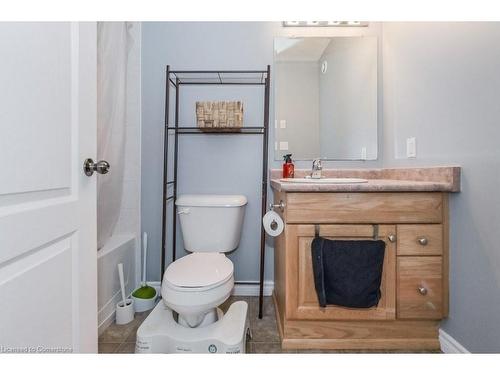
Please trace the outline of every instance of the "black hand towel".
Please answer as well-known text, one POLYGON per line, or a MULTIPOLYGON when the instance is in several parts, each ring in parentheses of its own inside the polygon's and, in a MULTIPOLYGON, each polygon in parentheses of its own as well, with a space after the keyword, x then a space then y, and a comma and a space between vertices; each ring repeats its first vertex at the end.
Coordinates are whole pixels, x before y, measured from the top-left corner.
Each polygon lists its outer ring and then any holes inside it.
POLYGON ((313 240, 311 248, 315 287, 321 308, 331 304, 347 307, 358 308, 366 308, 378 305, 381 294, 380 289, 385 248, 385 242, 381 240, 329 240, 321 237, 317 237, 313 240))

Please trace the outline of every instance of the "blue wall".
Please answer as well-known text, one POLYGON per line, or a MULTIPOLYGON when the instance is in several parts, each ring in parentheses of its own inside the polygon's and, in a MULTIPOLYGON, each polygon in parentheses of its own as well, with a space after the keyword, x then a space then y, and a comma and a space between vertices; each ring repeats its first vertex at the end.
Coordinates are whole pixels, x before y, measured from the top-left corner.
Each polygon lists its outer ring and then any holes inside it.
MULTIPOLYGON (((142 26, 142 227, 149 235, 148 280, 160 279, 160 265, 162 194, 162 180, 165 67, 168 63, 174 69, 262 69, 273 64, 273 42, 275 36, 293 35, 294 30, 283 28, 280 23, 248 22, 230 23, 144 22, 142 26)), ((261 137, 256 135, 232 136, 180 135, 178 193, 201 193, 244 194, 249 199, 240 247, 230 256, 235 265, 235 277, 237 281, 257 281, 259 273, 260 227, 261 137)), ((194 101, 202 99, 243 99, 245 107, 245 125, 262 125, 262 112, 263 90, 258 88, 232 89, 210 86, 202 89, 184 88, 181 95, 181 126, 194 126, 194 101)), ((322 30, 323 35, 359 35, 364 34, 379 35, 380 27, 375 23, 368 28, 322 30)), ((269 167, 281 167, 281 162, 273 160, 274 136, 273 100, 271 98, 269 167)), ((272 239, 268 239, 266 263, 266 280, 272 280, 273 270, 272 239)), ((380 162, 347 162, 327 163, 327 167, 379 166, 380 162)), ((177 255, 184 255, 181 239, 178 244, 177 255)), ((310 162, 302 162, 297 165, 310 168, 310 162)), ((171 249, 166 258, 171 260, 171 249)), ((178 239, 183 238, 178 231, 178 239)))
POLYGON ((383 25, 384 49, 385 100, 384 121, 384 166, 398 167, 459 164, 462 168, 462 191, 450 196, 450 314, 442 328, 472 352, 500 352, 500 327, 498 315, 500 311, 500 255, 498 237, 500 217, 500 196, 497 191, 500 181, 500 149, 497 142, 500 137, 500 77, 499 73, 500 59, 500 22, 426 23, 389 23, 383 25), (417 137, 417 159, 407 159, 405 155, 406 137, 417 137))
MULTIPOLYGON (((496 189, 500 181, 498 170, 499 107, 497 103, 500 90, 498 67, 500 63, 500 50, 497 42, 500 37, 499 23, 388 23, 383 25, 383 59, 379 42, 379 66, 383 66, 383 75, 379 70, 379 161, 326 163, 328 167, 414 166, 457 163, 463 165, 463 181, 462 192, 451 197, 450 318, 443 324, 446 331, 473 352, 500 352, 498 313, 500 307, 500 283, 498 242, 497 238, 500 201, 496 189), (405 159, 405 139, 412 136, 417 136, 417 159, 405 159)), ((162 141, 163 127, 165 65, 170 64, 173 68, 232 69, 260 69, 273 62, 273 37, 291 35, 295 30, 282 28, 279 23, 142 23, 142 226, 150 235, 149 279, 160 279, 162 141)), ((242 243, 237 252, 232 255, 237 280, 258 280, 260 212, 260 142, 250 136, 212 138, 192 136, 182 141, 180 180, 180 192, 241 193, 248 196, 249 204, 242 243)), ((300 30, 301 35, 307 34, 352 35, 365 32, 380 35, 380 25, 370 24, 369 29, 300 30)), ((272 248, 268 248, 266 279, 272 279, 272 248)), ((243 98, 247 107, 260 100, 256 92, 254 97, 243 98)), ((270 165, 280 166, 281 162, 274 162, 270 151, 270 165)), ((273 129, 271 125, 270 147, 274 144, 273 129)), ((193 116, 194 110, 187 108, 186 116, 193 116)), ((271 124, 274 118, 271 104, 271 124)), ((229 97, 238 93, 226 93, 229 97)), ((310 163, 298 163, 308 167, 310 163)))

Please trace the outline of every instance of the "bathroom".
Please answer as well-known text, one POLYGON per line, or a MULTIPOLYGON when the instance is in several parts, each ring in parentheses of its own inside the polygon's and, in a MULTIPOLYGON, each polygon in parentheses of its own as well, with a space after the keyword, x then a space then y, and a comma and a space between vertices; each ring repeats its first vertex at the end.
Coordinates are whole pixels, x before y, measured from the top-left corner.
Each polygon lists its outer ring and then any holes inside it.
POLYGON ((500 182, 498 137, 500 80, 500 22, 469 22, 465 16, 444 20, 378 21, 379 15, 363 21, 283 21, 278 9, 273 21, 237 21, 238 17, 208 20, 164 20, 160 18, 92 17, 100 22, 0 22, 0 50, 7 52, 0 68, 0 151, 6 170, 0 184, 0 295, 0 353, 95 353, 97 358, 142 358, 144 353, 243 353, 241 357, 316 358, 327 361, 344 353, 371 354, 417 353, 431 364, 437 353, 499 353, 500 263, 496 234, 500 220, 495 182, 500 182), (376 302, 364 308, 321 300, 314 243, 377 243, 385 249, 378 277, 376 302), (215 104, 234 108, 238 125, 215 126, 198 113, 215 104), (151 305, 143 309, 135 290, 146 287, 152 289, 151 305), (325 122, 344 122, 344 127, 327 128, 325 122), (294 170, 284 160, 289 153, 294 170))

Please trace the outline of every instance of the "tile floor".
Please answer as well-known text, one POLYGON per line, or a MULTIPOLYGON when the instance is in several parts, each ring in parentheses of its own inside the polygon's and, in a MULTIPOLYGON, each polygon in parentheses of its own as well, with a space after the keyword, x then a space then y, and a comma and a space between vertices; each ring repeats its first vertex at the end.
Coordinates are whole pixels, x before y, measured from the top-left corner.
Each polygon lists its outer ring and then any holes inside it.
POLYGON ((135 314, 135 319, 127 325, 120 325, 112 324, 99 336, 98 343, 98 352, 106 354, 111 353, 135 353, 136 331, 140 325, 151 311, 146 312, 138 313, 135 314))
MULTIPOLYGON (((337 350, 338 351, 315 350, 282 350, 279 337, 274 307, 271 297, 264 297, 264 305, 263 318, 258 320, 258 297, 245 297, 231 296, 221 307, 224 312, 228 309, 231 303, 237 300, 243 300, 248 302, 249 308, 250 327, 253 336, 251 340, 247 341, 247 353, 346 353, 353 353, 353 351, 337 350)), ((134 353, 135 347, 136 331, 150 312, 136 313, 136 318, 129 324, 120 326, 115 324, 110 325, 99 338, 98 349, 99 353, 134 353)), ((361 351, 364 353, 395 353, 399 351, 361 351)))

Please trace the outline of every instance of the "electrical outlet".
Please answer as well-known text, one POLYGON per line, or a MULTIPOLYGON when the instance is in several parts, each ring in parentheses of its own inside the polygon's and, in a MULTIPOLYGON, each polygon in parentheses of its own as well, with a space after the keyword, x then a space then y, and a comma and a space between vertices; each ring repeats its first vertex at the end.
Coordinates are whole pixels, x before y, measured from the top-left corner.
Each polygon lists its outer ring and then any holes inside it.
POLYGON ((288 142, 284 141, 280 141, 279 144, 280 151, 281 150, 288 150, 288 142))
POLYGON ((280 120, 280 127, 281 129, 285 129, 286 127, 286 120, 280 120))
POLYGON ((410 137, 412 138, 407 138, 406 143, 406 148, 407 158, 416 158, 416 138, 414 137, 410 137))

